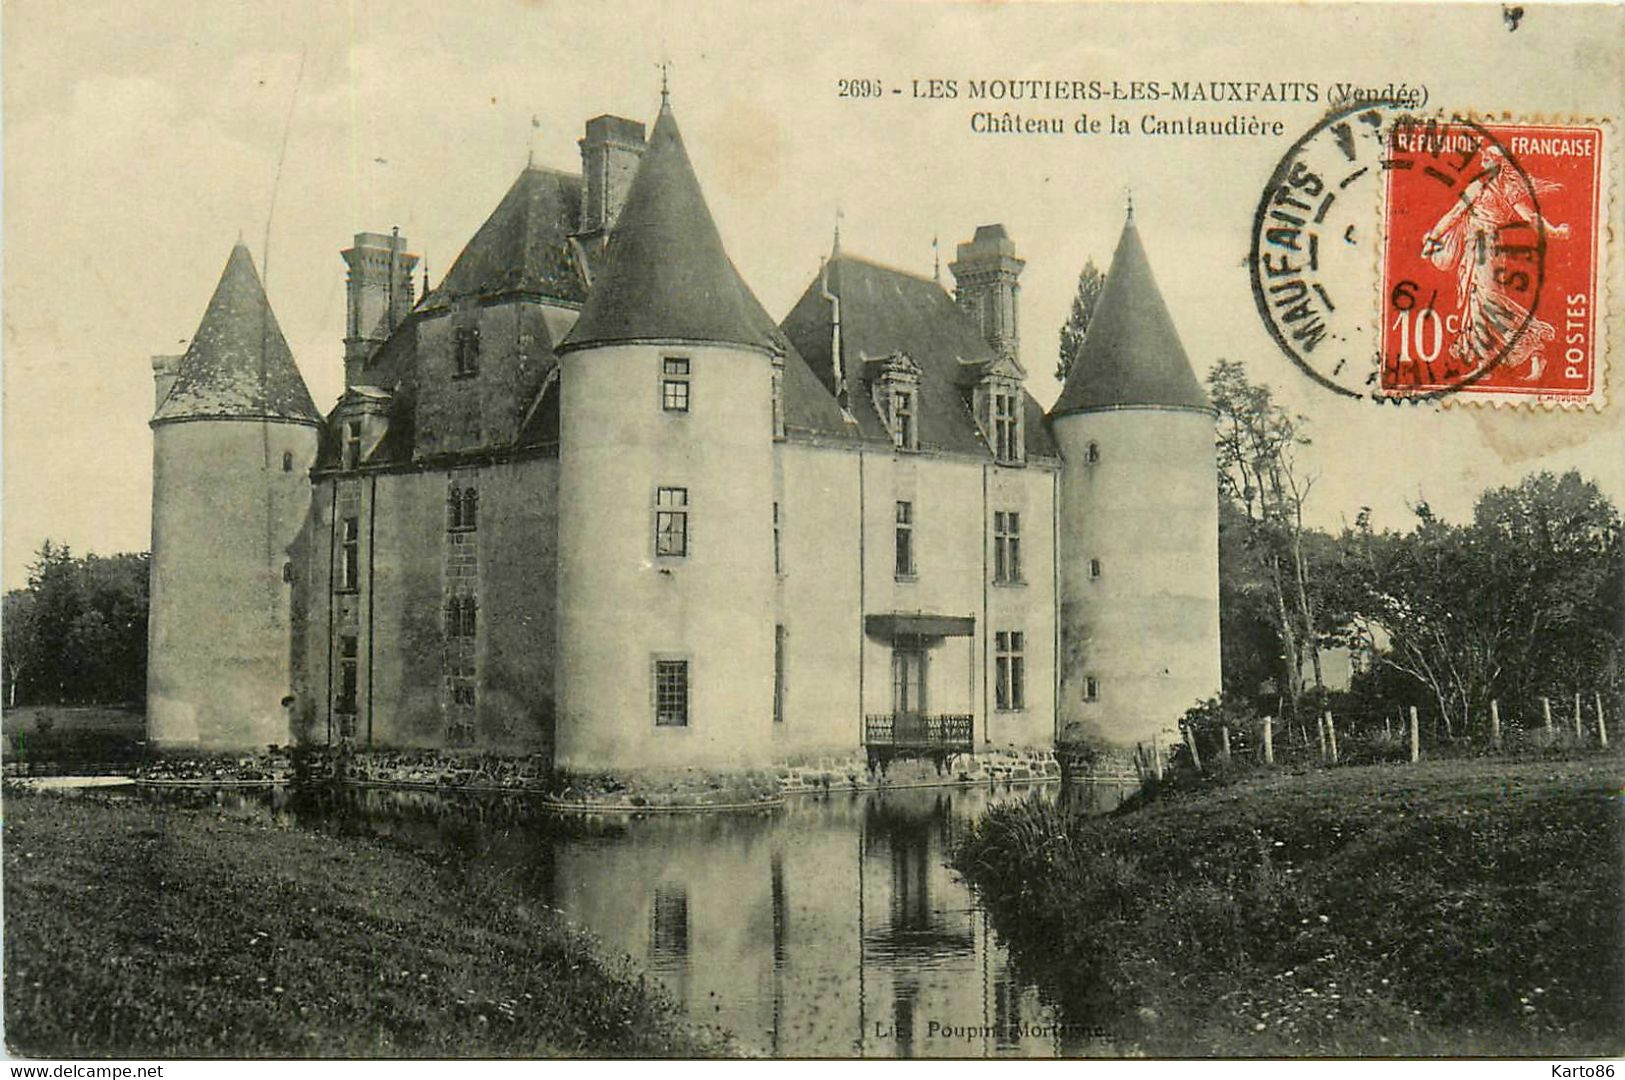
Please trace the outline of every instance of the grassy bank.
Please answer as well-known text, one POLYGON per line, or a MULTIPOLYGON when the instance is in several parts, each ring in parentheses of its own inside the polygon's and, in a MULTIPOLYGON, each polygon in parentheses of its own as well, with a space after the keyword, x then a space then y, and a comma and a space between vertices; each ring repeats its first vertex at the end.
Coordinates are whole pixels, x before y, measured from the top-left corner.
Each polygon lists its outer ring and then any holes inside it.
POLYGON ((440 859, 370 841, 322 835, 125 801, 8 793, 4 798, 5 1028, 13 1053, 51 1057, 715 1055, 731 1051, 727 1037, 689 1022, 667 996, 628 964, 604 959, 593 940, 511 885, 487 882, 452 858, 440 859))
POLYGON ((1483 760, 1358 768, 1253 778, 1218 789, 1164 798, 1108 818, 1081 818, 1039 801, 996 807, 973 828, 956 855, 957 866, 980 891, 1021 965, 1057 991, 1071 1019, 1110 1026, 1122 1040, 1157 1055, 1335 1055, 1618 1054, 1625 1045, 1625 962, 1623 958, 1621 757, 1593 754, 1564 761, 1483 760))

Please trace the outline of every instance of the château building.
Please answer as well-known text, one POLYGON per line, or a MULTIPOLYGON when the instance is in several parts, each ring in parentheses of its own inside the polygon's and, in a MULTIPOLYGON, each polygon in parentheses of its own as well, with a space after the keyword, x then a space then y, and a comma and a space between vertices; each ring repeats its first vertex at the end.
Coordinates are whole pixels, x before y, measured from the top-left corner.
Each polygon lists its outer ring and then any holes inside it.
POLYGON ((1211 411, 1158 291, 1130 213, 1095 314, 1060 398, 1047 413, 1026 390, 1018 310, 1023 262, 1002 225, 980 225, 949 265, 954 288, 834 248, 780 324, 763 309, 725 251, 668 101, 652 126, 604 115, 586 123, 580 175, 527 166, 439 283, 416 295, 416 258, 399 235, 361 232, 349 249, 343 395, 325 416, 313 404, 245 247, 236 246, 186 354, 156 359, 149 734, 157 745, 234 749, 303 743, 547 755, 570 770, 759 765, 803 754, 975 751, 1083 740, 1125 747, 1173 730, 1181 712, 1219 689, 1216 485, 1211 411))

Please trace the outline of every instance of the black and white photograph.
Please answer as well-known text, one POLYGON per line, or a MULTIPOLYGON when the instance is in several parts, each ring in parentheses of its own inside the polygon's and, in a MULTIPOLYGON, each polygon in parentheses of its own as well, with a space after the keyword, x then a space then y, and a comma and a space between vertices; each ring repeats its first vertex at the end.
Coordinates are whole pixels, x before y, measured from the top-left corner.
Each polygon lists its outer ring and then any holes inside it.
POLYGON ((1269 1059, 1525 1060, 1527 1076, 1606 1077, 1625 1050, 1625 267, 1621 255, 1625 8, 1617 4, 908 2, 257 0, 5 0, 3 10, 3 531, 0 672, 4 1052, 15 1076, 161 1078, 237 1062, 552 1059, 1269 1059))

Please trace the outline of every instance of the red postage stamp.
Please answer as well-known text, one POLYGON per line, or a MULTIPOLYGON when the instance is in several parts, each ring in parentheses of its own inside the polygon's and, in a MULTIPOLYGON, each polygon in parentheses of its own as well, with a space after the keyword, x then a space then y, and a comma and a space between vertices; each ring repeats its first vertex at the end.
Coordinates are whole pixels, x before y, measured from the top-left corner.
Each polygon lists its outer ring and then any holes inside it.
POLYGON ((1388 134, 1385 178, 1380 387, 1387 397, 1469 394, 1475 399, 1588 404, 1602 399, 1602 357, 1599 343, 1599 233, 1606 226, 1601 213, 1603 129, 1599 126, 1402 120, 1388 134))

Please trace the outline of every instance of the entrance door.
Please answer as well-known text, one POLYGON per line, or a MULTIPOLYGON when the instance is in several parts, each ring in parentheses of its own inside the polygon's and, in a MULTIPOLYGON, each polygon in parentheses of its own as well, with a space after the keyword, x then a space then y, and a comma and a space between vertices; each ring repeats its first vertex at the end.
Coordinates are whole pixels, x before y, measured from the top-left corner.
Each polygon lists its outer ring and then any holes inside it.
POLYGON ((926 711, 926 654, 922 643, 915 641, 898 641, 893 646, 893 708, 896 737, 900 742, 924 727, 920 716, 926 711))

